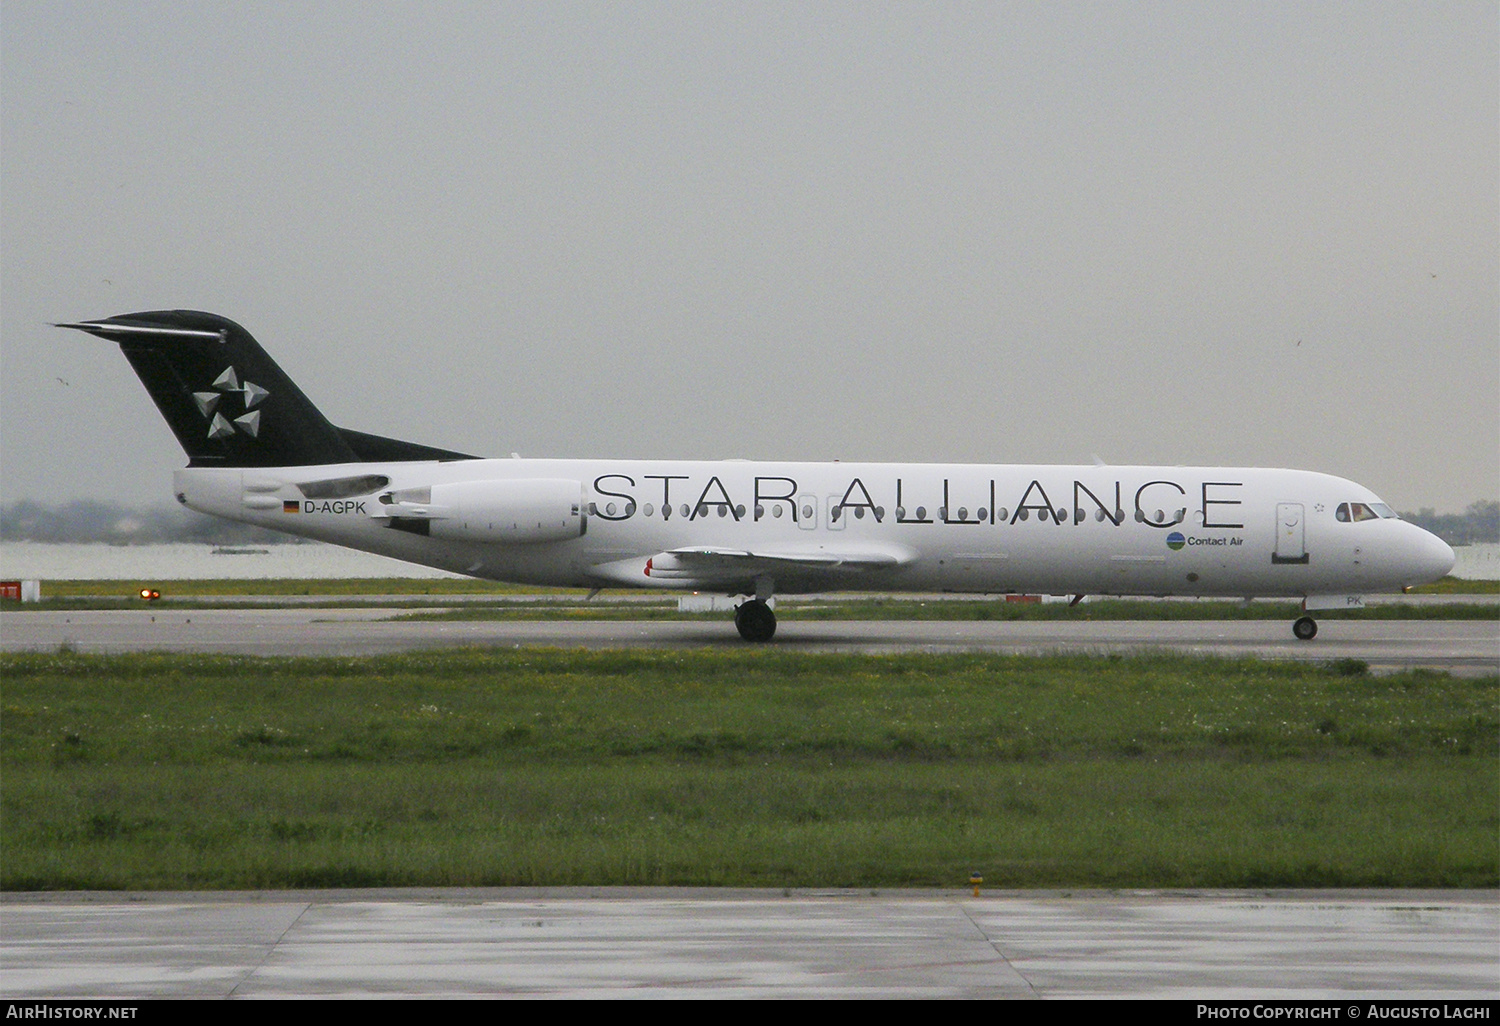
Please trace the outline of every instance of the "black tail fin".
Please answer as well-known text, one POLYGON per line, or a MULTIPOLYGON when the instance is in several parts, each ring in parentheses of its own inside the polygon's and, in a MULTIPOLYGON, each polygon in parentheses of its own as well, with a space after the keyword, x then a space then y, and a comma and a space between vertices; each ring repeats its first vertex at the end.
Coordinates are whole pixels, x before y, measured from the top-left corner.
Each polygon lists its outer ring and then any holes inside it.
POLYGON ((463 454, 336 428, 314 406, 244 328, 225 318, 197 311, 158 311, 121 315, 101 320, 59 325, 84 331, 118 343, 189 457, 189 465, 238 467, 310 465, 388 460, 470 459, 463 454))

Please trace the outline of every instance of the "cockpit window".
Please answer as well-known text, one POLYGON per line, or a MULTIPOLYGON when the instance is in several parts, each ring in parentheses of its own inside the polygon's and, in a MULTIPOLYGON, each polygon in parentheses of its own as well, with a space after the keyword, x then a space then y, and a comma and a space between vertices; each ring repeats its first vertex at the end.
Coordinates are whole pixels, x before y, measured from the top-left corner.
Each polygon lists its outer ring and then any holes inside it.
POLYGON ((1397 514, 1386 504, 1377 502, 1371 503, 1354 502, 1339 504, 1335 512, 1335 519, 1340 522, 1357 522, 1376 519, 1392 519, 1397 518, 1397 514))

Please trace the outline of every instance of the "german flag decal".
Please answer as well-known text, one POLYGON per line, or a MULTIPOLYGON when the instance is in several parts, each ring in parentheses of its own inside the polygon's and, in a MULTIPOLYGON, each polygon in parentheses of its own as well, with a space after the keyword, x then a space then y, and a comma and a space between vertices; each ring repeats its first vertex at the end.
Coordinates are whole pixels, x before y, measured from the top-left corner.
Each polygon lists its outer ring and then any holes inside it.
POLYGON ((283 505, 283 513, 296 513, 300 512, 300 503, 296 500, 284 500, 283 505))

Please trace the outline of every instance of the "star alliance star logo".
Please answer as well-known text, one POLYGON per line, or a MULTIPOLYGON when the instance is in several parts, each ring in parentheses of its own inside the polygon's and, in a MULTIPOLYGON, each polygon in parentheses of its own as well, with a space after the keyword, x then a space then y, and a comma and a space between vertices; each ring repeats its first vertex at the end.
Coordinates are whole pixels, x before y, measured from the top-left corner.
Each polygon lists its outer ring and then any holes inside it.
POLYGON ((253 438, 258 436, 261 411, 254 408, 268 397, 269 392, 247 380, 241 384, 235 370, 232 366, 225 369, 210 386, 217 391, 204 391, 192 393, 196 404, 204 416, 210 420, 208 438, 221 439, 232 437, 238 429, 253 438), (226 410, 220 410, 219 405, 226 396, 235 393, 240 394, 245 412, 231 421, 225 416, 226 410))

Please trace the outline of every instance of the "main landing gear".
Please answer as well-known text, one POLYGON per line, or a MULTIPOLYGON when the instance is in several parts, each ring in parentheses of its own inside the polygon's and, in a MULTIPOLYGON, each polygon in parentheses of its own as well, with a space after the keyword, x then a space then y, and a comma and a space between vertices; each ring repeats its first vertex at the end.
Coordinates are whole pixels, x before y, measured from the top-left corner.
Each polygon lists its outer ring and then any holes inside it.
POLYGON ((776 617, 769 603, 774 593, 774 580, 767 575, 755 579, 755 596, 735 608, 734 622, 740 635, 745 641, 756 643, 768 642, 774 635, 776 628, 776 617))
POLYGON ((1309 616, 1302 616, 1293 623, 1293 633, 1298 640, 1305 641, 1310 641, 1316 636, 1318 628, 1314 619, 1309 616))
POLYGON ((747 600, 735 609, 734 620, 736 628, 743 639, 750 642, 768 642, 773 636, 776 629, 776 617, 769 605, 760 598, 747 600))

